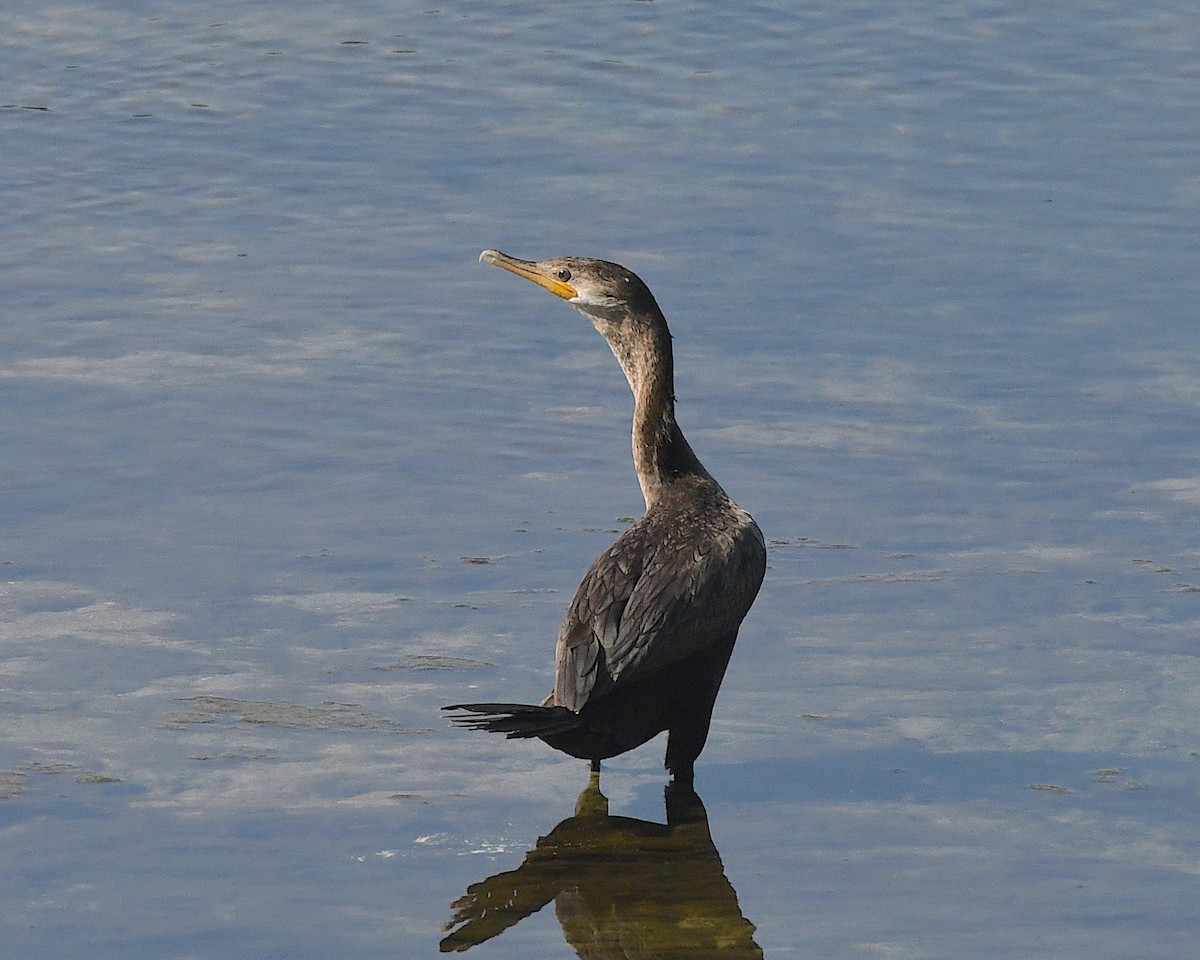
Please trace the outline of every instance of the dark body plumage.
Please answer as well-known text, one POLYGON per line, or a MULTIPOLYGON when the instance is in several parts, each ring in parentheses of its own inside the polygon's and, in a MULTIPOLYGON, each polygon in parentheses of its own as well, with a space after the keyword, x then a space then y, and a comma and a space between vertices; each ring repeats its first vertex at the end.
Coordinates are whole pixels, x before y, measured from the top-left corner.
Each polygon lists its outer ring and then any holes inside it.
POLYGON ((496 703, 460 704, 446 709, 468 711, 454 722, 515 737, 538 737, 556 749, 590 761, 596 770, 601 760, 634 748, 667 730, 666 766, 677 780, 689 781, 708 734, 713 706, 742 621, 757 593, 765 573, 766 553, 762 535, 752 518, 729 498, 695 456, 674 419, 672 344, 666 322, 650 291, 640 279, 617 264, 577 257, 529 263, 487 250, 480 258, 543 285, 572 304, 603 334, 623 368, 635 398, 633 446, 635 464, 647 505, 647 513, 594 562, 575 594, 557 641, 555 691, 540 705, 496 703))

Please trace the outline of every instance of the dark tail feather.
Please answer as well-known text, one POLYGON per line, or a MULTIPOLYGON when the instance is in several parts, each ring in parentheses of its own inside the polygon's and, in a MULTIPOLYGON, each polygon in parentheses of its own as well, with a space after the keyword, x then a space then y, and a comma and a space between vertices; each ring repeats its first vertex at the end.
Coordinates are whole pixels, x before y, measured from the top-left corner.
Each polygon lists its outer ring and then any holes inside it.
POLYGON ((579 716, 563 706, 546 706, 506 703, 476 703, 451 705, 441 708, 448 711, 455 710, 467 711, 468 715, 453 716, 449 718, 452 723, 467 728, 507 734, 507 738, 530 738, 551 736, 566 733, 576 728, 579 723, 579 716))

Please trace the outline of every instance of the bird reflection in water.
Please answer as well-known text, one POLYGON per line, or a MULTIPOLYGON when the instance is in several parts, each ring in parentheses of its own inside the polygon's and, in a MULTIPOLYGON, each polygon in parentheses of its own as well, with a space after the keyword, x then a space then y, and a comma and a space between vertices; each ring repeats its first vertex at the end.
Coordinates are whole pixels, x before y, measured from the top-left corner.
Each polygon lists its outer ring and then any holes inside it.
POLYGON ((576 805, 576 812, 539 840, 518 869, 495 875, 470 886, 466 894, 452 905, 456 909, 440 947, 442 952, 461 952, 496 936, 552 901, 566 940, 584 960, 679 957, 736 960, 764 957, 753 938, 755 927, 742 916, 736 896, 711 837, 705 806, 690 786, 676 782, 666 788, 666 824, 610 815, 595 772, 576 805))

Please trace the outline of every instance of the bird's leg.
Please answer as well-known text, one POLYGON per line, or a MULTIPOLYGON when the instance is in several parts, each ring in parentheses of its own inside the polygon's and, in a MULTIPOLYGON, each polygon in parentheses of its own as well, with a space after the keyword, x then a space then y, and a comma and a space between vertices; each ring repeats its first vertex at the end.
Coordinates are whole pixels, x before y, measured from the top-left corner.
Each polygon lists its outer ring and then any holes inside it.
POLYGON ((694 782, 694 763, 689 762, 676 768, 668 767, 670 774, 670 782, 667 788, 676 787, 682 791, 692 791, 694 782))
MULTIPOLYGON (((575 817, 602 816, 607 816, 608 810, 608 800, 602 793, 600 789, 600 772, 594 768, 590 774, 589 783, 577 800, 575 811, 575 817)), ((594 761, 594 765, 598 767, 598 762, 594 761)))

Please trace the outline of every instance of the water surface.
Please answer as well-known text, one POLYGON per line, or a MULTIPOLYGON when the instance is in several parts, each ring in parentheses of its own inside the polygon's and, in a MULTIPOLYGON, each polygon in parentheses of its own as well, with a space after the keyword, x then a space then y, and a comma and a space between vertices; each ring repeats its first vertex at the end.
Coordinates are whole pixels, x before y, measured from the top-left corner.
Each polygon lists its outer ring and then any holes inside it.
MULTIPOLYGON (((628 389, 589 325, 539 290, 475 263, 484 246, 532 258, 572 252, 625 262, 655 290, 675 332, 680 420, 707 466, 758 519, 772 545, 771 570, 736 652, 696 782, 722 872, 764 956, 1191 957, 1200 896, 1197 872, 1200 429, 1197 19, 1185 3, 915 2, 900 4, 353 4, 127 3, 119 10, 36 2, 0 14, 4 217, 0 250, 0 528, 1 930, 15 957, 432 956, 468 887, 520 865, 573 812, 587 769, 544 748, 446 729, 436 708, 463 697, 541 698, 549 684, 552 638, 577 578, 641 506, 628 455, 628 389)), ((607 765, 611 815, 665 825, 660 743, 607 765)), ((489 958, 575 955, 549 905, 473 950, 489 958)))

